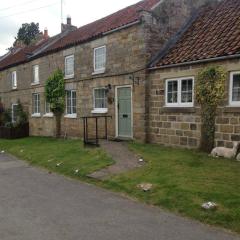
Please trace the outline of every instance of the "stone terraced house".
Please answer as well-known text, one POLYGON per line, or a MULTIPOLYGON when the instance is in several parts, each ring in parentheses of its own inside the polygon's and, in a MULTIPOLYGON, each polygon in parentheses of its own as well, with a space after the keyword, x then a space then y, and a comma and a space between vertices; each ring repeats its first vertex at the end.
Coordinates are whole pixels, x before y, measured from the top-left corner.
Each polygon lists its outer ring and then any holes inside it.
POLYGON ((150 85, 149 116, 149 141, 158 143, 188 147, 198 147, 200 142, 201 126, 200 109, 195 100, 194 95, 194 86, 196 82, 196 76, 199 71, 205 67, 214 65, 223 67, 227 73, 227 78, 225 84, 226 91, 225 98, 218 110, 216 121, 216 145, 221 146, 232 147, 233 141, 240 141, 240 0, 224 0, 214 7, 201 11, 191 20, 190 27, 182 28, 177 37, 171 40, 165 48, 162 48, 158 55, 151 64, 149 71, 148 80, 150 85))
MULTIPOLYGON (((238 87, 240 66, 238 55, 240 47, 239 18, 239 2, 235 0, 224 1, 220 3, 216 0, 144 0, 97 21, 78 28, 72 26, 70 17, 62 27, 62 33, 50 38, 46 30, 41 39, 31 46, 14 48, 11 52, 0 58, 0 96, 5 107, 13 109, 19 99, 29 113, 30 134, 34 136, 53 136, 55 132, 55 122, 44 96, 44 85, 47 78, 58 68, 63 69, 65 76, 66 100, 66 111, 62 120, 62 134, 71 137, 83 137, 83 123, 81 117, 93 115, 109 115, 113 118, 108 120, 108 132, 111 137, 134 139, 164 144, 191 147, 198 147, 200 135, 200 122, 199 109, 194 102, 194 82, 197 71, 207 64, 221 64, 230 72, 226 85, 230 84, 230 92, 226 91, 229 96, 230 102, 226 99, 226 103, 219 111, 219 116, 217 120, 217 145, 230 145, 233 140, 239 139, 239 91, 238 87), (166 95, 176 94, 177 102, 168 102, 166 95), (181 85, 187 98, 182 104, 180 96, 184 94, 181 85), (173 92, 169 91, 172 85, 173 92)), ((102 134, 104 127, 104 123, 100 122, 99 127, 102 134)), ((90 131, 95 129, 93 124, 90 131)))

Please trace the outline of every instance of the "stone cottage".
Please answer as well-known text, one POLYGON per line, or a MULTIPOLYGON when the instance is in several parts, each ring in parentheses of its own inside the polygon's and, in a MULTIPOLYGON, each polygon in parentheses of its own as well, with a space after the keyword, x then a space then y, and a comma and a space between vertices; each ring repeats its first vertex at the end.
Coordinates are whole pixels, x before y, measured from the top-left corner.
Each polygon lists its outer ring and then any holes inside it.
POLYGON ((148 129, 147 125, 149 96, 148 91, 149 84, 147 78, 147 65, 153 56, 188 20, 191 16, 196 14, 202 5, 215 3, 213 0, 144 0, 97 21, 78 28, 72 26, 70 17, 67 19, 67 23, 62 25, 62 32, 56 36, 49 38, 46 29, 41 39, 29 46, 17 46, 4 56, 0 58, 0 96, 5 108, 12 108, 12 118, 14 122, 15 108, 18 98, 29 113, 30 129, 30 134, 36 136, 54 136, 55 122, 49 106, 44 97, 44 87, 46 79, 58 68, 62 69, 65 74, 66 102, 66 110, 62 122, 62 134, 72 137, 83 137, 82 116, 111 114, 112 118, 109 122, 109 132, 112 137, 125 138, 133 138, 145 141, 148 129))
POLYGON ((150 65, 148 79, 150 85, 149 90, 149 109, 148 132, 149 141, 167 145, 190 147, 198 147, 200 142, 201 128, 200 108, 196 103, 194 93, 194 86, 196 83, 196 76, 199 71, 205 67, 213 65, 223 67, 227 73, 227 78, 225 84, 226 93, 225 98, 222 104, 218 109, 216 121, 216 145, 221 146, 232 147, 232 141, 240 141, 240 0, 224 0, 216 6, 204 9, 197 14, 168 43, 165 47, 161 49, 150 65))

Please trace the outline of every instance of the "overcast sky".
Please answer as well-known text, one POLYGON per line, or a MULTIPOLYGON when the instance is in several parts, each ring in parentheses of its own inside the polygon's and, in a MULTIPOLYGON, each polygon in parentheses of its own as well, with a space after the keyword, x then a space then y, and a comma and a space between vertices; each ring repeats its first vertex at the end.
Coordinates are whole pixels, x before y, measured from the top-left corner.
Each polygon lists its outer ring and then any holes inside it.
MULTIPOLYGON (((0 0, 0 55, 6 54, 6 49, 11 46, 13 42, 18 30, 22 23, 38 22, 40 25, 40 29, 42 32, 46 26, 48 28, 50 36, 54 35, 60 32, 61 14, 61 0, 0 0)), ((67 0, 63 0, 63 11, 64 23, 67 15, 72 16, 72 24, 78 26, 78 27, 86 24, 103 17, 129 5, 134 4, 140 0, 67 0)))

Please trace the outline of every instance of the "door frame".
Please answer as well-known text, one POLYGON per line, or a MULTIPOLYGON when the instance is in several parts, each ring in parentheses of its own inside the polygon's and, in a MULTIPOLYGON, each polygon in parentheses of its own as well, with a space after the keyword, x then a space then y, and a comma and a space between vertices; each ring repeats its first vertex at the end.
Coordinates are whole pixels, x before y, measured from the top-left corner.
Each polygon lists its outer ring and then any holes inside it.
POLYGON ((118 89, 123 88, 130 88, 131 90, 131 135, 127 138, 133 138, 133 98, 132 89, 133 89, 132 85, 122 85, 120 86, 116 86, 115 89, 115 119, 116 117, 115 122, 115 134, 116 132, 115 136, 116 138, 120 137, 120 138, 125 136, 119 136, 118 129, 119 129, 118 122, 118 116, 119 118, 118 113, 118 89))

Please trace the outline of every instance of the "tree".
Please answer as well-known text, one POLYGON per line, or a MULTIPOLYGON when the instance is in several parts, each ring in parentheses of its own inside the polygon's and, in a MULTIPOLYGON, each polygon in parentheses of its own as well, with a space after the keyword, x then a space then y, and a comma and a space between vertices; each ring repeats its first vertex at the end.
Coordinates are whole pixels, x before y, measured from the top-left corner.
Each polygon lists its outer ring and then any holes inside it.
POLYGON ((18 33, 16 39, 15 37, 16 41, 20 41, 24 43, 25 45, 29 45, 32 41, 36 39, 36 37, 40 34, 39 27, 39 23, 35 23, 34 22, 30 23, 26 23, 22 24, 22 25, 18 31, 18 33))
POLYGON ((224 97, 225 93, 225 88, 226 74, 224 70, 220 67, 211 66, 206 68, 199 72, 197 77, 196 92, 196 97, 197 101, 201 106, 201 118, 202 122, 201 131, 201 138, 200 149, 204 151, 209 152, 213 149, 214 145, 215 135, 215 121, 217 108, 224 97))
POLYGON ((63 112, 64 114, 65 106, 65 89, 64 76, 63 72, 59 69, 58 69, 49 77, 46 83, 45 88, 45 94, 46 102, 50 104, 50 108, 54 115, 56 119, 56 136, 57 138, 61 137, 61 119, 63 112))

